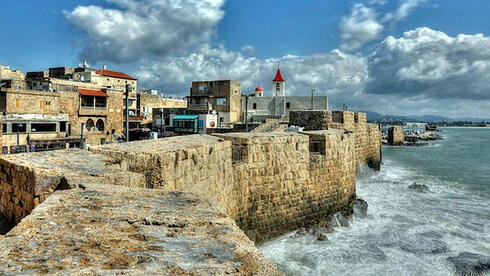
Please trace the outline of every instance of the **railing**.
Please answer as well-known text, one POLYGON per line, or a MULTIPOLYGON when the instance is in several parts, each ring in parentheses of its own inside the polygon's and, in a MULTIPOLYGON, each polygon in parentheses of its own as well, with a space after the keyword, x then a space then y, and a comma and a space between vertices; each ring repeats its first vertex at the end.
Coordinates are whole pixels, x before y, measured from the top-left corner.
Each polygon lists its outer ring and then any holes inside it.
POLYGON ((83 106, 82 104, 81 108, 83 109, 90 110, 92 109, 93 111, 93 109, 98 110, 107 110, 107 106, 103 107, 93 106, 83 106))

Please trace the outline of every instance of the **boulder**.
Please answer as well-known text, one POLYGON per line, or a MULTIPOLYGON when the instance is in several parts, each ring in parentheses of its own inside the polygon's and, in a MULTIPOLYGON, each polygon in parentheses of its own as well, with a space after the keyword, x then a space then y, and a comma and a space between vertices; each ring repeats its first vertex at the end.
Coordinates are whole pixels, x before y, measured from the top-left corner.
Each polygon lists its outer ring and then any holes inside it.
POLYGON ((353 210, 354 208, 354 214, 359 217, 365 217, 367 214, 368 207, 368 203, 364 200, 360 198, 357 198, 354 203, 353 210))
POLYGON ((324 234, 320 234, 317 238, 318 241, 328 241, 328 239, 326 235, 324 234))
POLYGON ((447 260, 452 263, 455 269, 457 274, 464 275, 481 275, 486 272, 490 271, 490 256, 482 255, 474 253, 466 252, 461 252, 458 256, 454 257, 448 257, 447 260))
POLYGON ((349 226, 349 222, 347 221, 350 219, 341 212, 338 212, 334 214, 331 219, 331 225, 334 226, 338 226, 347 227, 349 226))
POLYGON ((419 184, 415 182, 407 187, 410 189, 418 192, 428 192, 430 191, 427 185, 423 184, 419 184))

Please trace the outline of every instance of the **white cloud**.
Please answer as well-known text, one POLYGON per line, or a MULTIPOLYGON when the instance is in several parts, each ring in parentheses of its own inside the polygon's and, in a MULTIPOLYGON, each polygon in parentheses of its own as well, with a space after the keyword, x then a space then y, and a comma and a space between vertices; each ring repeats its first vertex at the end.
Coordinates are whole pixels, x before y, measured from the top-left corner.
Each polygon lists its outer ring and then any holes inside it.
POLYGON ((118 7, 118 9, 111 9, 98 6, 79 6, 69 12, 65 12, 65 15, 70 22, 88 34, 88 40, 85 48, 81 54, 81 58, 93 61, 131 62, 148 55, 159 56, 164 56, 174 53, 182 52, 210 39, 216 25, 224 17, 223 5, 225 0, 107 0, 118 7))
POLYGON ((389 21, 394 22, 399 21, 405 18, 420 4, 427 1, 428 0, 403 0, 397 10, 392 12, 387 13, 383 18, 383 22, 385 22, 389 21))
POLYGON ((378 38, 384 27, 377 20, 377 15, 374 9, 367 7, 362 4, 357 4, 353 6, 350 16, 343 17, 340 23, 340 30, 342 43, 341 48, 346 51, 350 51, 358 49, 364 44, 377 38, 378 38))
POLYGON ((471 35, 461 34, 455 37, 451 37, 442 32, 423 27, 404 33, 401 38, 388 37, 382 41, 376 50, 369 58, 369 66, 370 82, 367 90, 372 93, 397 95, 399 97, 415 97, 438 99, 459 99, 490 100, 490 38, 481 34, 471 35))
POLYGON ((339 50, 334 50, 328 53, 306 56, 289 55, 279 58, 260 59, 253 57, 248 58, 237 52, 230 52, 223 48, 211 48, 206 44, 197 52, 186 56, 166 58, 160 61, 148 61, 148 65, 141 66, 140 71, 136 74, 141 81, 155 86, 162 85, 164 90, 172 94, 186 94, 192 81, 199 80, 226 79, 234 79, 242 81, 243 92, 250 91, 257 86, 263 86, 267 92, 267 87, 272 87, 272 80, 280 61, 283 74, 288 83, 287 90, 289 95, 307 95, 312 87, 325 95, 332 95, 344 93, 360 93, 367 79, 367 65, 365 59, 344 53, 339 50))

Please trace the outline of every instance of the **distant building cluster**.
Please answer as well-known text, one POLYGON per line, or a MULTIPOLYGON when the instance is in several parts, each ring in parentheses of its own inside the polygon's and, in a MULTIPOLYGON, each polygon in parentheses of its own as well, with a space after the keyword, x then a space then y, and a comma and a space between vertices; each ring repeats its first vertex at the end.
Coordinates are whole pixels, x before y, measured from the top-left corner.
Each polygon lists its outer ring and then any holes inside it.
POLYGON ((129 130, 136 132, 152 126, 152 108, 174 107, 186 108, 186 100, 167 99, 155 93, 138 91, 138 80, 126 73, 105 69, 93 69, 86 66, 49 68, 49 71, 28 72, 24 75, 20 70, 12 70, 9 66, 0 66, 0 108, 2 125, 1 132, 1 146, 3 154, 49 150, 117 142, 124 136, 125 116, 126 85, 128 85, 128 106, 129 130))
POLYGON ((286 82, 279 68, 272 82, 271 96, 265 96, 263 88, 259 86, 251 93, 243 93, 240 81, 228 80, 196 81, 192 82, 188 96, 183 99, 165 98, 154 89, 138 90, 138 79, 125 73, 104 68, 94 70, 85 63, 77 67, 58 67, 43 71, 22 73, 7 66, 0 65, 0 108, 2 125, 0 140, 3 154, 40 151, 120 142, 128 140, 135 140, 187 134, 238 131, 249 131, 248 123, 258 124, 271 121, 288 121, 290 111, 299 110, 329 110, 329 96, 317 96, 311 90, 311 96, 286 96, 286 82), (128 119, 128 135, 126 135, 126 115, 128 119))

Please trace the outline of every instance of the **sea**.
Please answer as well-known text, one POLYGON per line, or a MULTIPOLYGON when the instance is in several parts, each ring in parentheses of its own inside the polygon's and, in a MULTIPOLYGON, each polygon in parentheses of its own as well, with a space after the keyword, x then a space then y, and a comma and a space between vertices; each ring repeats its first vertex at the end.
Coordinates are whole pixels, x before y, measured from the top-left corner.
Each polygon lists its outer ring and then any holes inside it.
POLYGON ((369 203, 367 217, 353 216, 348 227, 336 227, 334 232, 327 234, 328 241, 318 241, 315 235, 296 235, 292 232, 262 244, 259 248, 270 261, 277 264, 280 269, 288 275, 454 275, 456 271, 452 264, 446 258, 458 256, 462 251, 490 256, 490 128, 441 128, 440 134, 446 139, 430 142, 428 146, 415 147, 393 146, 383 146, 382 151, 383 161, 381 171, 377 172, 364 168, 359 171, 357 177, 357 195, 369 203), (414 190, 409 188, 413 183, 427 185, 428 191, 414 190))

